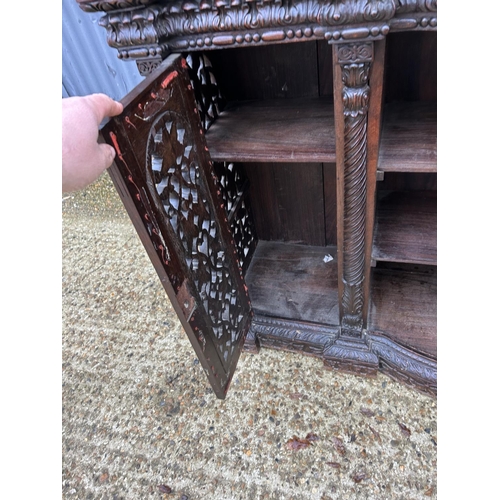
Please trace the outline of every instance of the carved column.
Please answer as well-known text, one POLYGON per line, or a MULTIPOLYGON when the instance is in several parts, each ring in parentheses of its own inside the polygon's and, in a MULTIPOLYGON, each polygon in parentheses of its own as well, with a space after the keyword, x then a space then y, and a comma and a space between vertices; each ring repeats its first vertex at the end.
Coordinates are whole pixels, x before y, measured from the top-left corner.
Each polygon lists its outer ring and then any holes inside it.
POLYGON ((363 329, 367 324, 364 316, 366 296, 365 277, 366 266, 367 192, 368 176, 367 172, 368 158, 368 113, 370 102, 370 90, 369 79, 373 61, 374 51, 373 42, 366 41, 333 45, 334 71, 334 97, 336 132, 338 208, 337 222, 338 230, 338 258, 340 331, 337 338, 330 347, 325 350, 324 357, 326 365, 355 373, 376 374, 379 359, 371 352, 363 337, 363 329))
POLYGON ((363 314, 364 296, 365 242, 367 182, 367 137, 368 107, 370 96, 369 78, 373 53, 373 42, 365 42, 335 46, 337 72, 341 77, 341 102, 337 105, 342 107, 342 116, 343 126, 339 124, 343 131, 343 149, 340 153, 341 159, 338 166, 343 169, 340 177, 343 202, 343 211, 340 215, 340 230, 342 234, 342 263, 339 273, 342 281, 341 306, 341 332, 342 336, 360 337, 364 322, 363 314))

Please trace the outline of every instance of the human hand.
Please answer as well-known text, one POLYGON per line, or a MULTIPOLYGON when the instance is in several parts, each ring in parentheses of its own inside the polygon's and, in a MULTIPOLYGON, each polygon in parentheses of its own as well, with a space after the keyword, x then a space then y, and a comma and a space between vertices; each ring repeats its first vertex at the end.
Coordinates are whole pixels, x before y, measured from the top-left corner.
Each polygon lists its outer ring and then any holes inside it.
POLYGON ((62 192, 69 192, 85 188, 99 177, 101 173, 111 165, 115 157, 116 153, 112 146, 98 143, 99 126, 104 118, 119 115, 123 110, 123 105, 104 94, 93 94, 82 97, 71 97, 62 99, 62 192))

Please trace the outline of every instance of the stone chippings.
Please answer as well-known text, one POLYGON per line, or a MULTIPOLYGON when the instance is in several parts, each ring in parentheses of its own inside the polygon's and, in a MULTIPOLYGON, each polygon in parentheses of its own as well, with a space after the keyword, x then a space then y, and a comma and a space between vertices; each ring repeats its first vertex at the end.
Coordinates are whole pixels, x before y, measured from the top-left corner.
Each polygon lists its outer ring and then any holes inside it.
POLYGON ((217 401, 140 242, 106 175, 84 192, 63 197, 62 342, 62 498, 95 499, 317 499, 424 499, 437 497, 437 401, 405 387, 384 376, 367 379, 326 370, 319 360, 298 354, 263 349, 258 355, 243 353, 226 401, 217 401), (292 450, 288 442, 295 437, 303 440, 309 435, 317 436, 304 449, 292 450))

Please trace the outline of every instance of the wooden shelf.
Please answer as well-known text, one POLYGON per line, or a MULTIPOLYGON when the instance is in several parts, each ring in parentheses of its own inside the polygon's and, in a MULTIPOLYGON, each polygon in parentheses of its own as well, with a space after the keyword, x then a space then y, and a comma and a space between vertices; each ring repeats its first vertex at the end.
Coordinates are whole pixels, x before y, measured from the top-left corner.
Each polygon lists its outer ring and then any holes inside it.
POLYGON ((378 169, 387 172, 437 172, 437 107, 435 102, 398 102, 385 104, 379 155, 378 169))
POLYGON ((280 99, 240 102, 229 105, 207 132, 206 138, 212 161, 267 162, 336 162, 333 101, 331 97, 305 99, 280 99))
POLYGON ((404 265, 399 269, 374 269, 371 281, 371 299, 369 312, 368 325, 369 330, 381 333, 403 346, 408 347, 425 355, 437 358, 437 283, 436 268, 429 268, 404 265))
POLYGON ((372 258, 377 261, 404 262, 408 263, 437 265, 437 204, 435 191, 409 192, 399 192, 381 193, 378 202, 375 222, 372 258))
POLYGON ((253 309, 259 315, 331 325, 338 325, 339 316, 337 274, 337 247, 326 247, 299 245, 272 241, 259 241, 257 248, 245 278, 248 287, 253 309), (334 259, 324 263, 324 257, 329 253, 334 259))

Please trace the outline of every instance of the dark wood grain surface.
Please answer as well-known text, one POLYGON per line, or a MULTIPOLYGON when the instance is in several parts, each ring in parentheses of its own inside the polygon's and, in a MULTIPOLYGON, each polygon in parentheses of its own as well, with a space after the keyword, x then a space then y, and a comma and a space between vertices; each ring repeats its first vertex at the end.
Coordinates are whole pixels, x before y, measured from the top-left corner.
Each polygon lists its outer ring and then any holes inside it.
POLYGON ((414 270, 414 266, 408 266, 401 269, 374 269, 371 285, 372 294, 368 322, 368 330, 380 332, 400 344, 437 359, 437 280, 435 268, 420 269, 414 270))
MULTIPOLYGON (((319 91, 318 78, 328 80, 328 64, 331 72, 331 62, 325 61, 318 52, 318 48, 315 40, 303 43, 268 45, 212 51, 209 56, 214 68, 215 74, 223 94, 228 101, 238 101, 283 98, 314 97, 322 95, 319 91)), ((325 42, 322 48, 327 50, 332 48, 325 42)))
POLYGON ((206 139, 213 161, 268 162, 335 162, 335 130, 333 110, 333 102, 331 96, 307 99, 282 99, 239 102, 228 106, 214 125, 207 132, 206 139))
POLYGON ((375 225, 374 243, 372 253, 372 258, 379 261, 387 261, 437 265, 437 212, 436 191, 416 191, 414 192, 394 192, 380 197, 378 204, 375 225))
POLYGON ((379 156, 378 169, 387 172, 393 171, 404 172, 437 172, 437 108, 435 100, 428 102, 401 102, 386 104, 384 110, 384 114, 379 156))
POLYGON ((246 279, 254 312, 262 315, 329 325, 338 325, 338 304, 336 247, 317 247, 260 241, 255 252, 253 260, 247 272, 246 279), (328 254, 334 259, 325 263, 323 258, 328 254))
POLYGON ((245 163, 246 172, 250 182, 250 198, 258 236, 261 240, 276 240, 294 243, 323 246, 335 244, 336 229, 335 182, 335 164, 305 163, 245 163))
POLYGON ((437 31, 416 31, 410 32, 389 33, 387 37, 385 94, 385 102, 404 101, 431 101, 437 99, 437 31))

